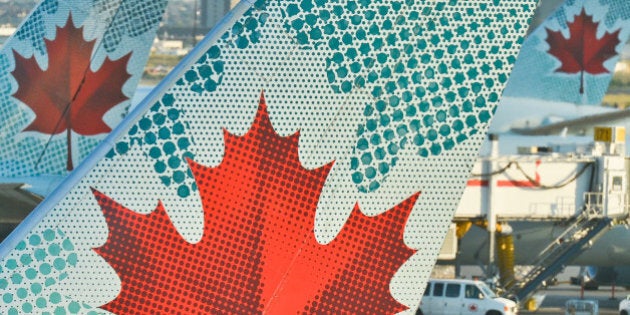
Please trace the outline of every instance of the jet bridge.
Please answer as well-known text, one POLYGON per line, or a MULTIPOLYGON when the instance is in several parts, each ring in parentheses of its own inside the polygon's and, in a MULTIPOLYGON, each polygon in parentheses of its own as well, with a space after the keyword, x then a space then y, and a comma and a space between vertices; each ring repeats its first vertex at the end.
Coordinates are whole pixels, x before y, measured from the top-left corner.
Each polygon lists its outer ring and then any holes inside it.
POLYGON ((612 225, 624 223, 628 215, 628 172, 625 155, 625 129, 618 128, 596 128, 595 133, 595 143, 589 147, 562 153, 560 148, 546 147, 521 148, 518 155, 498 156, 498 139, 491 137, 492 149, 489 155, 481 157, 473 168, 472 174, 455 215, 455 222, 474 222, 485 227, 490 235, 488 274, 494 277, 497 264, 506 276, 502 275, 500 286, 504 291, 504 295, 523 301, 530 297, 544 281, 554 276, 609 229, 612 225), (497 233, 497 228, 516 220, 555 221, 568 222, 566 230, 533 260, 533 269, 519 279, 514 279, 511 272, 504 272, 513 268, 513 245, 508 244, 511 238, 502 238, 507 233, 497 233), (497 251, 497 237, 501 246, 497 251))

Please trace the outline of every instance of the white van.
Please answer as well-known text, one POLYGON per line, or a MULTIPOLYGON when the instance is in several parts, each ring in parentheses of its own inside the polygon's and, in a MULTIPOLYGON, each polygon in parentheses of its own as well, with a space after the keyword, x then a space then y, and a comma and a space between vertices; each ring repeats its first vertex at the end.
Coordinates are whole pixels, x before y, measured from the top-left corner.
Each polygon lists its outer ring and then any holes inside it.
POLYGON ((518 313, 517 307, 515 302, 504 298, 497 297, 491 289, 484 283, 480 281, 458 279, 454 280, 431 279, 428 283, 419 309, 416 314, 425 315, 513 315, 518 313))
POLYGON ((598 304, 598 300, 585 300, 571 299, 565 302, 566 307, 565 311, 565 315, 598 315, 599 313, 598 304))
POLYGON ((622 315, 630 315, 630 295, 628 295, 625 299, 620 302, 619 307, 619 314, 622 315))

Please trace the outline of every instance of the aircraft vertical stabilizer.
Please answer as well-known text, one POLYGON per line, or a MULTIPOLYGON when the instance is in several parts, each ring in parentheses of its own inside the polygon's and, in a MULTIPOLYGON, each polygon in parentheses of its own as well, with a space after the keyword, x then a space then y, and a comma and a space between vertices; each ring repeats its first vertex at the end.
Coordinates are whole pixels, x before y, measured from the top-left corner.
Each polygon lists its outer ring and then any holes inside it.
POLYGON ((54 175, 63 176, 76 167, 109 132, 121 121, 128 111, 131 99, 142 75, 155 35, 165 9, 167 0, 150 1, 130 0, 42 0, 19 27, 14 35, 5 42, 0 53, 0 114, 0 148, 0 177, 19 180, 42 175, 54 175))
POLYGON ((608 88, 622 51, 630 35, 630 2, 623 0, 567 0, 555 9, 544 22, 529 34, 523 45, 509 81, 505 89, 499 110, 492 129, 498 131, 506 131, 509 127, 528 128, 553 122, 555 116, 570 119, 590 114, 602 113, 603 109, 585 105, 600 105, 608 88), (544 119, 552 121, 540 121, 544 119))
POLYGON ((327 313, 386 314, 415 311, 491 117, 510 72, 537 1, 340 1, 259 0, 241 2, 63 183, 0 247, 0 279, 5 293, 0 308, 4 313, 31 310, 105 311, 118 314, 226 313, 243 314, 327 313))

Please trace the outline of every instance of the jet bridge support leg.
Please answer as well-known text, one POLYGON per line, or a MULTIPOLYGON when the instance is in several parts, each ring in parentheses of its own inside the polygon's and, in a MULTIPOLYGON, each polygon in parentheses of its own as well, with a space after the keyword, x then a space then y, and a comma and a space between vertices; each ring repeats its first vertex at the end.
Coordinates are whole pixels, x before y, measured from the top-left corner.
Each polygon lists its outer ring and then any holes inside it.
POLYGON ((513 236, 514 235, 501 233, 497 235, 497 252, 498 258, 497 260, 499 269, 500 281, 500 286, 505 287, 511 285, 515 279, 515 275, 514 271, 515 263, 514 250, 515 252, 513 236))
POLYGON ((455 260, 455 277, 460 279, 461 275, 461 265, 459 262, 460 251, 461 245, 461 240, 470 229, 471 228, 473 223, 470 221, 458 221, 460 222, 456 222, 456 227, 457 249, 457 254, 455 260))

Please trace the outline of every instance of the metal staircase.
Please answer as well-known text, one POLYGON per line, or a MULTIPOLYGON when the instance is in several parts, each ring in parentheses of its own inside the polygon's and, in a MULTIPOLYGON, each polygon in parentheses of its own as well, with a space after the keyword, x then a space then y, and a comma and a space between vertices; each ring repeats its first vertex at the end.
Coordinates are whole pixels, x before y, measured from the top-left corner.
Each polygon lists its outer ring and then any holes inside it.
POLYGON ((551 278, 557 274, 569 263, 574 259, 596 240, 612 223, 613 219, 601 216, 597 211, 590 210, 586 210, 574 220, 574 222, 553 242, 543 250, 532 264, 535 267, 519 280, 512 282, 506 286, 504 296, 519 301, 525 301, 533 295, 538 288, 542 285, 544 281, 551 278))

